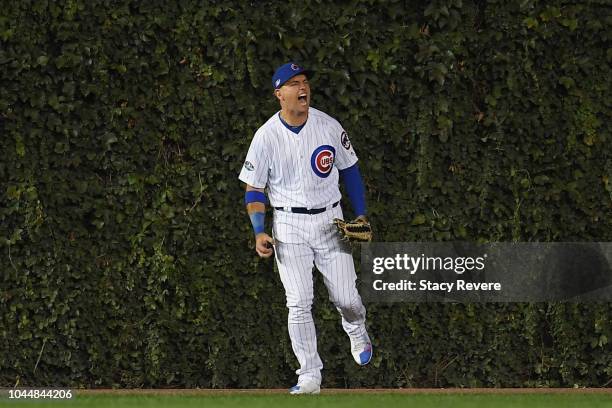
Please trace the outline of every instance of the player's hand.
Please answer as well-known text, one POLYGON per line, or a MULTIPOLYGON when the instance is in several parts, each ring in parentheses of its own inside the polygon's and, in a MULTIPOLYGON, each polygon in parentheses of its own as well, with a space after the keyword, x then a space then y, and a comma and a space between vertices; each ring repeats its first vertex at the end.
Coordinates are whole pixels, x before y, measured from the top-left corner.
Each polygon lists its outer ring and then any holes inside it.
POLYGON ((264 233, 261 233, 256 236, 256 251, 260 257, 264 258, 268 258, 273 255, 274 250, 272 246, 274 242, 272 238, 268 234, 264 233))

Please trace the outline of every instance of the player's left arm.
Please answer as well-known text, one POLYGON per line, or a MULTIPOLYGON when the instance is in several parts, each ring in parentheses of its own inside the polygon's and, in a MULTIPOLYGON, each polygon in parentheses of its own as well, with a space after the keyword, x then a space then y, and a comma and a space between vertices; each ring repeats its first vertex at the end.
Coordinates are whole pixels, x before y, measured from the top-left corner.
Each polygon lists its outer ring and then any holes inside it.
POLYGON ((345 189, 357 218, 367 223, 367 212, 365 196, 365 188, 361 174, 359 169, 357 155, 347 133, 338 122, 335 132, 336 136, 334 143, 336 146, 337 156, 335 162, 339 172, 340 178, 345 187, 345 189))
POLYGON ((358 219, 362 219, 367 222, 367 210, 365 196, 365 188, 358 164, 356 162, 355 164, 343 170, 339 170, 340 176, 354 211, 354 212, 358 219))

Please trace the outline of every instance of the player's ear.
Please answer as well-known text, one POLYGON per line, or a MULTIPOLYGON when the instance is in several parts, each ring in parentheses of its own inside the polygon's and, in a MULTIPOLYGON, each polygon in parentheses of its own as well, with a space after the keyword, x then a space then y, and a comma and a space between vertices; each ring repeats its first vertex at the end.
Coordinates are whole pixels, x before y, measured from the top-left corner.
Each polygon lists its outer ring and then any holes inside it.
POLYGON ((275 97, 280 101, 281 99, 281 93, 280 89, 275 89, 274 92, 275 97))

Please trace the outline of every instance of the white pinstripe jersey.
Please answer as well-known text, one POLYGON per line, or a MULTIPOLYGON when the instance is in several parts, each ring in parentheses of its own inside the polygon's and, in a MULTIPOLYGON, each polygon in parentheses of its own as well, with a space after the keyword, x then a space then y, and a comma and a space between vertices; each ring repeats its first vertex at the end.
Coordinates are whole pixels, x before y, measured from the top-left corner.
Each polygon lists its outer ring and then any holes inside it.
POLYGON ((255 133, 239 176, 240 180, 256 188, 268 187, 268 197, 272 207, 293 207, 322 208, 340 200, 341 194, 338 186, 339 176, 338 171, 354 165, 358 159, 346 133, 338 121, 325 113, 310 106, 306 123, 298 134, 287 129, 280 119, 279 112, 275 114, 255 133))

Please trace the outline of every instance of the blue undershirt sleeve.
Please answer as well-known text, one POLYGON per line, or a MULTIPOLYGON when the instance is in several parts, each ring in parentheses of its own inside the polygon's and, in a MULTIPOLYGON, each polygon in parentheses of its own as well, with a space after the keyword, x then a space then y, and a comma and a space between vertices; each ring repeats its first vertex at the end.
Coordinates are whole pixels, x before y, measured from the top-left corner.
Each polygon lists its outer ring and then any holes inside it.
POLYGON ((344 184, 348 196, 356 216, 366 215, 367 210, 365 200, 365 189, 359 169, 358 164, 353 164, 355 165, 339 171, 341 180, 344 184))

